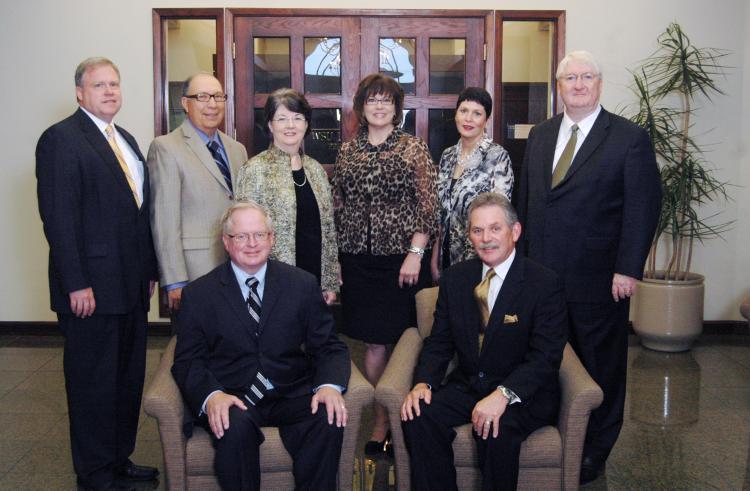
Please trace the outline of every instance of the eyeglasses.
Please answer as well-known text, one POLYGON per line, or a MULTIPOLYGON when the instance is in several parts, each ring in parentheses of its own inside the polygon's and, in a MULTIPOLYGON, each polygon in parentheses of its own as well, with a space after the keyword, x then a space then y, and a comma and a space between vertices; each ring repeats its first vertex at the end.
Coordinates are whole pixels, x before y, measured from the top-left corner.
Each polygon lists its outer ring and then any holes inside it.
POLYGON ((376 105, 381 104, 384 106, 390 106, 394 104, 394 99, 392 98, 387 98, 379 99, 374 97, 370 97, 365 100, 366 105, 372 105, 372 106, 376 105))
POLYGON ((224 102, 228 100, 228 95, 222 93, 210 94, 201 92, 193 95, 184 95, 183 97, 194 99, 200 102, 204 103, 208 102, 212 98, 218 103, 224 102))
POLYGON ((255 241, 259 243, 263 243, 267 241, 271 236, 271 232, 254 232, 252 233, 226 234, 229 237, 233 240, 235 244, 242 245, 246 244, 250 240, 251 236, 255 241))
POLYGON ((306 123, 306 119, 303 115, 299 114, 291 118, 283 116, 276 118, 272 119, 272 122, 276 123, 280 125, 284 126, 290 121, 295 125, 302 125, 306 123))
POLYGON ((584 84, 591 84, 595 79, 599 77, 599 74, 589 73, 579 74, 570 74, 562 76, 561 79, 564 82, 571 85, 576 83, 579 77, 584 84))

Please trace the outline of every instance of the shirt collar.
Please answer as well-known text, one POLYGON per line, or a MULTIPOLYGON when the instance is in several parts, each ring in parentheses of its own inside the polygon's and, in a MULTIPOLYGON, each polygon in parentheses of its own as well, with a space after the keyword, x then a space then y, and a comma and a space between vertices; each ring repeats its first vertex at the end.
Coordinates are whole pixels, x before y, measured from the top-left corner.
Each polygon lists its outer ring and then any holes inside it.
POLYGON ((219 136, 219 131, 217 130, 211 138, 205 133, 196 127, 189 118, 186 118, 186 121, 191 125, 198 135, 205 146, 211 141, 216 141, 223 149, 223 145, 220 137, 219 136))
POLYGON ((90 118, 101 132, 106 136, 106 132, 105 128, 111 124, 115 129, 114 122, 108 123, 99 118, 87 110, 83 106, 79 106, 82 111, 90 118))
MULTIPOLYGON (((496 275, 502 282, 506 277, 515 257, 516 253, 514 248, 511 253, 506 260, 494 267, 496 275)), ((482 278, 485 278, 487 273, 490 268, 488 265, 483 263, 482 272, 482 278)))
POLYGON ((267 270, 267 262, 254 274, 249 274, 243 270, 232 261, 230 261, 233 271, 238 282, 241 288, 246 287, 246 279, 252 277, 256 278, 259 283, 258 289, 263 289, 265 282, 265 278, 267 270))
MULTIPOLYGON (((599 104, 595 110, 595 111, 590 114, 577 123, 580 131, 584 138, 587 136, 594 124, 602 108, 603 107, 599 104)), ((565 113, 561 124, 564 134, 569 134, 574 123, 572 119, 565 113)))

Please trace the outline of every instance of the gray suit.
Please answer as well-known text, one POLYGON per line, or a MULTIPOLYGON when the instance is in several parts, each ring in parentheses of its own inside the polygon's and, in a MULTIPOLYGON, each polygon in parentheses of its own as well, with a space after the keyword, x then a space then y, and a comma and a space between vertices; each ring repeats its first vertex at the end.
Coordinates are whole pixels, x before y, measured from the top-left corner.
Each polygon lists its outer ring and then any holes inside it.
MULTIPOLYGON (((227 259, 221 239, 220 222, 221 215, 233 200, 232 194, 208 149, 190 122, 186 119, 181 126, 170 133, 156 138, 150 146, 147 161, 151 179, 151 194, 153 201, 151 212, 151 225, 160 272, 160 281, 162 286, 194 280, 207 273, 227 259)), ((234 183, 239 168, 247 159, 246 147, 219 131, 220 138, 226 151, 234 183)))

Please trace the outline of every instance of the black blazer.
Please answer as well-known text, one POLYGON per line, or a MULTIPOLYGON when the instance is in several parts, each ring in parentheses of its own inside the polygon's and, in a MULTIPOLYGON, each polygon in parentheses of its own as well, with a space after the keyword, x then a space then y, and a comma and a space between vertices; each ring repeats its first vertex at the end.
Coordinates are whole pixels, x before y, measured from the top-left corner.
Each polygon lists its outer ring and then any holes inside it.
POLYGON ((45 235, 50 245, 49 276, 51 309, 59 313, 71 313, 69 292, 89 287, 93 289, 97 314, 122 314, 132 311, 139 300, 149 308, 148 282, 158 278, 149 220, 150 197, 148 173, 143 157, 134 138, 120 126, 116 127, 144 165, 143 204, 138 208, 124 174, 115 155, 105 137, 88 115, 79 109, 71 116, 47 129, 39 139, 36 150, 36 169, 38 202, 45 235))
POLYGON ((472 291, 482 280, 482 262, 476 258, 459 263, 446 270, 441 279, 432 332, 424 343, 415 372, 414 383, 425 382, 438 389, 454 353, 458 356, 457 368, 449 375, 449 381, 463 385, 483 397, 502 385, 516 393, 533 414, 546 418, 555 415, 559 406, 559 369, 568 332, 566 308, 561 285, 556 274, 550 270, 517 254, 504 281, 491 314, 480 355, 478 340, 480 324, 480 314, 472 291))
POLYGON ((623 118, 602 109, 587 137, 576 155, 564 180, 554 189, 550 189, 554 155, 562 114, 535 126, 529 136, 519 186, 518 212, 523 229, 519 248, 533 259, 556 271, 564 281, 567 300, 577 302, 592 302, 611 301, 612 274, 617 273, 640 279, 643 273, 643 267, 653 238, 661 207, 661 188, 659 171, 650 141, 645 130, 623 118))
POLYGON ((350 374, 350 359, 346 345, 336 337, 332 315, 323 300, 319 284, 314 276, 300 269, 277 261, 268 260, 260 322, 260 336, 256 337, 251 327, 251 318, 230 262, 225 262, 204 276, 190 283, 183 291, 177 331, 177 342, 172 373, 194 416, 198 415, 207 396, 215 390, 245 393, 257 371, 261 371, 274 385, 279 394, 286 397, 294 397, 313 392, 313 388, 325 383, 346 387, 350 374))

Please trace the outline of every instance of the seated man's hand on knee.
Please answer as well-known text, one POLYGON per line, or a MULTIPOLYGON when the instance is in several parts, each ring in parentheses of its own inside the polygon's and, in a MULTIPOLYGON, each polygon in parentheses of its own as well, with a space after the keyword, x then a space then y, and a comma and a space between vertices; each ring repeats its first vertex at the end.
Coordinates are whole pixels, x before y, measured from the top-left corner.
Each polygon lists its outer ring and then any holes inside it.
POLYGON ((401 417, 402 421, 413 420, 415 414, 420 417, 420 410, 419 401, 424 400, 425 404, 430 404, 431 400, 431 391, 427 383, 417 383, 414 387, 407 395, 401 407, 401 417))
POLYGON ((347 420, 347 412, 343 397, 339 391, 332 387, 325 386, 318 389, 312 398, 311 403, 312 414, 316 414, 318 409, 319 404, 324 404, 326 407, 329 425, 334 423, 334 415, 337 427, 345 427, 347 420))
POLYGON ((499 431, 500 420, 508 404, 509 400, 500 390, 495 390, 477 403, 472 412, 472 422, 474 430, 482 439, 487 439, 491 429, 493 438, 497 438, 499 431))
POLYGON ((221 392, 216 392, 208 398, 206 405, 206 412, 210 427, 215 436, 220 439, 224 436, 224 431, 229 428, 229 410, 232 406, 236 406, 243 410, 248 410, 242 400, 232 395, 221 392))

